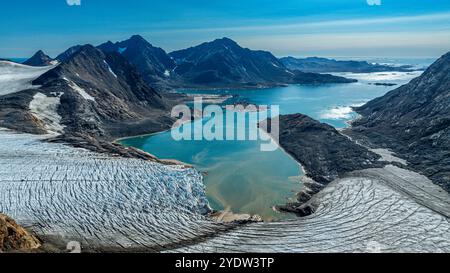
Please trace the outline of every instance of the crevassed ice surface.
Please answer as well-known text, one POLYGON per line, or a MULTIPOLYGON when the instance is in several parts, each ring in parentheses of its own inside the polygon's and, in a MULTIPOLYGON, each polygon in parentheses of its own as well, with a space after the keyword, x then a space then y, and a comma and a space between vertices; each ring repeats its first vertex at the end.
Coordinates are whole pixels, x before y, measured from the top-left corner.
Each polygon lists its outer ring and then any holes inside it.
POLYGON ((422 175, 392 166, 388 166, 383 169, 371 169, 360 171, 353 176, 335 181, 315 197, 320 205, 316 213, 308 217, 279 222, 253 224, 223 234, 199 244, 174 250, 177 252, 446 252, 450 252, 450 204, 448 194, 440 190, 422 175))
POLYGON ((209 232, 214 225, 205 219, 201 214, 207 205, 201 174, 194 169, 177 166, 169 166, 137 159, 126 159, 93 153, 86 150, 73 148, 60 144, 52 144, 41 141, 42 137, 25 134, 16 134, 0 128, 0 211, 7 213, 20 223, 32 227, 39 234, 64 237, 79 240, 84 244, 93 244, 103 247, 153 247, 184 240, 209 232))
POLYGON ((79 240, 83 246, 97 247, 142 248, 152 250, 166 250, 180 252, 390 252, 450 252, 450 196, 421 175, 389 165, 383 169, 370 169, 357 172, 346 178, 334 181, 314 198, 319 206, 315 214, 305 218, 275 222, 248 224, 228 230, 225 226, 214 223, 200 214, 207 203, 201 176, 196 170, 177 166, 168 166, 136 159, 112 157, 58 144, 42 142, 43 137, 13 133, 7 130, 0 130, 0 210, 14 217, 18 222, 31 228, 40 235, 59 236, 67 240, 79 240))

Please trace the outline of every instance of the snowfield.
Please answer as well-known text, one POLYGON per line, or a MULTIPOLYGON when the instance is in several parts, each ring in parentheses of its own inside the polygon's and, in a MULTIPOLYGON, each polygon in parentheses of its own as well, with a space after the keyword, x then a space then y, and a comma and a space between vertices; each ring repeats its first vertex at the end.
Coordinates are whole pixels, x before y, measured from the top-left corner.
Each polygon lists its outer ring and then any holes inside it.
POLYGON ((11 62, 5 61, 0 61, 0 96, 16 92, 33 87, 31 82, 49 70, 56 66, 36 67, 28 66, 11 62))
POLYGON ((57 110, 60 105, 60 98, 61 94, 55 97, 49 97, 39 92, 34 95, 33 99, 30 103, 29 107, 32 114, 41 121, 45 128, 49 134, 57 135, 62 133, 64 129, 64 125, 61 125, 61 121, 62 117, 58 114, 57 110))

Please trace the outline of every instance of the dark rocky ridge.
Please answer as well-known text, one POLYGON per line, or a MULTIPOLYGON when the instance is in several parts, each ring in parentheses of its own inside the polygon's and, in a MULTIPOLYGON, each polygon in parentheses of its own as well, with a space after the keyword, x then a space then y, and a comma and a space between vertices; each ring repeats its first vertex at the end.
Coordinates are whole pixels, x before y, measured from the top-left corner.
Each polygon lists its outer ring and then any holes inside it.
POLYGON ((385 72, 393 71, 410 72, 415 70, 411 65, 405 65, 396 67, 387 65, 377 64, 371 64, 366 61, 340 61, 332 59, 313 57, 304 58, 284 57, 279 60, 289 69, 294 70, 298 70, 306 72, 320 73, 343 72, 362 73, 385 72))
POLYGON ((82 48, 82 45, 76 45, 71 47, 57 56, 55 59, 61 62, 67 61, 69 59, 82 48))
POLYGON ((176 65, 172 58, 161 48, 155 47, 139 35, 134 35, 129 39, 124 41, 113 43, 109 41, 98 46, 98 48, 105 52, 118 52, 124 56, 128 61, 134 65, 141 74, 145 81, 151 85, 155 85, 161 88, 168 86, 176 78, 171 74, 176 65))
POLYGON ((280 133, 279 144, 285 151, 296 159, 303 166, 307 176, 314 181, 304 181, 304 187, 298 195, 298 202, 279 207, 280 210, 295 212, 301 216, 305 216, 311 214, 315 208, 307 203, 313 195, 317 193, 334 180, 350 172, 370 168, 383 167, 386 163, 380 161, 380 156, 357 144, 352 141, 347 137, 341 134, 333 127, 315 120, 305 115, 299 114, 294 114, 290 115, 281 115, 279 120, 280 128, 280 133))
POLYGON ((346 133, 372 147, 388 148, 407 160, 410 168, 420 171, 441 187, 450 193, 450 53, 447 53, 430 66, 422 75, 408 83, 388 93, 384 97, 377 98, 362 106, 355 109, 362 117, 352 123, 352 128, 346 131, 346 133))
POLYGON ((356 81, 340 77, 312 73, 308 74, 297 71, 290 71, 274 56, 270 52, 258 50, 251 50, 240 46, 233 40, 226 38, 222 38, 193 47, 186 49, 172 52, 169 54, 175 61, 178 64, 174 71, 183 78, 183 86, 190 88, 218 88, 222 87, 233 88, 245 87, 249 88, 273 86, 286 84, 299 83, 303 84, 326 83, 346 83, 356 81))
POLYGON ((25 61, 23 64, 31 66, 47 66, 52 64, 53 59, 51 58, 47 55, 41 50, 37 51, 32 57, 25 61))

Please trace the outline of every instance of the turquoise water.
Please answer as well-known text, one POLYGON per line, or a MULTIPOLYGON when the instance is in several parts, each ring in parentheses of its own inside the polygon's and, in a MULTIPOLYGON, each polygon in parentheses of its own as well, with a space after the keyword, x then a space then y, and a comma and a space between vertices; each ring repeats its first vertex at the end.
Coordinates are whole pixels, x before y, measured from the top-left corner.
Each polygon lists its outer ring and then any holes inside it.
MULTIPOLYGON (((120 142, 125 145, 133 146, 165 159, 176 159, 193 165, 199 170, 206 173, 204 181, 207 195, 214 209, 229 209, 236 213, 260 214, 265 220, 273 220, 289 217, 291 215, 276 212, 271 208, 275 205, 282 204, 292 199, 301 187, 300 181, 301 169, 297 162, 280 149, 272 152, 260 152, 261 141, 220 141, 192 140, 174 141, 169 131, 155 135, 130 138, 120 142)), ((360 105, 376 97, 381 96, 396 87, 378 86, 370 84, 376 82, 405 83, 419 73, 376 73, 372 74, 345 75, 358 77, 361 82, 348 84, 310 85, 294 85, 276 88, 251 90, 219 90, 211 91, 185 90, 180 92, 195 94, 216 94, 239 95, 241 99, 246 99, 251 102, 260 105, 279 105, 281 114, 302 113, 338 128, 347 127, 347 122, 357 116, 351 110, 350 106, 360 105)), ((252 122, 257 121, 251 121, 244 126, 250 130, 252 122)), ((196 122, 206 122, 209 120, 201 120, 196 122)))

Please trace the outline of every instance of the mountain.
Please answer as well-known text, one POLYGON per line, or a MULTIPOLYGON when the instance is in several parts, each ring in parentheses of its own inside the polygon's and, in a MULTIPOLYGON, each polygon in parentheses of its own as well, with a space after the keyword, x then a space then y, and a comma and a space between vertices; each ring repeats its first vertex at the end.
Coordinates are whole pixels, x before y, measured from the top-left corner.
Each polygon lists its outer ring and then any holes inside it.
POLYGON ((396 67, 387 65, 375 64, 368 63, 367 61, 340 61, 332 59, 313 57, 304 58, 284 57, 279 60, 288 68, 292 70, 299 70, 305 72, 322 73, 341 72, 364 73, 380 72, 395 71, 408 72, 416 70, 411 65, 398 66, 396 67))
POLYGON ((328 75, 315 77, 311 74, 305 75, 299 72, 289 70, 274 56, 270 52, 243 48, 234 41, 228 38, 224 38, 204 43, 197 46, 182 50, 172 52, 169 54, 175 61, 177 65, 174 72, 182 77, 185 87, 250 87, 271 86, 292 83, 315 83, 324 81, 331 82, 349 82, 349 80, 344 78, 328 75))
POLYGON ((147 83, 158 86, 166 84, 169 79, 176 64, 162 48, 155 47, 139 35, 134 35, 129 39, 124 41, 113 43, 109 41, 98 46, 98 48, 105 52, 118 52, 137 68, 147 83))
POLYGON ((51 58, 47 55, 41 50, 37 51, 32 57, 25 61, 23 64, 31 66, 48 66, 54 64, 53 59, 51 58))
MULTIPOLYGON (((75 138, 89 139, 93 141, 104 140, 111 140, 118 137, 161 131, 170 128, 173 122, 166 100, 154 89, 147 84, 133 66, 120 54, 115 52, 105 53, 90 45, 80 46, 77 52, 54 68, 41 75, 32 82, 33 86, 39 86, 0 97, 0 123, 5 127, 32 133, 50 133, 56 135, 65 140, 75 138)), ((75 143, 84 142, 79 140, 75 143)))
POLYGON ((71 47, 62 53, 58 55, 55 59, 56 60, 60 62, 63 62, 68 60, 68 59, 82 48, 82 45, 78 45, 71 47))
POLYGON ((410 167, 420 171, 450 193, 450 53, 447 53, 430 66, 421 76, 379 98, 373 100, 362 106, 355 109, 362 117, 353 123, 351 130, 347 131, 351 136, 357 138, 371 146, 376 147, 388 148, 407 160, 410 167))

